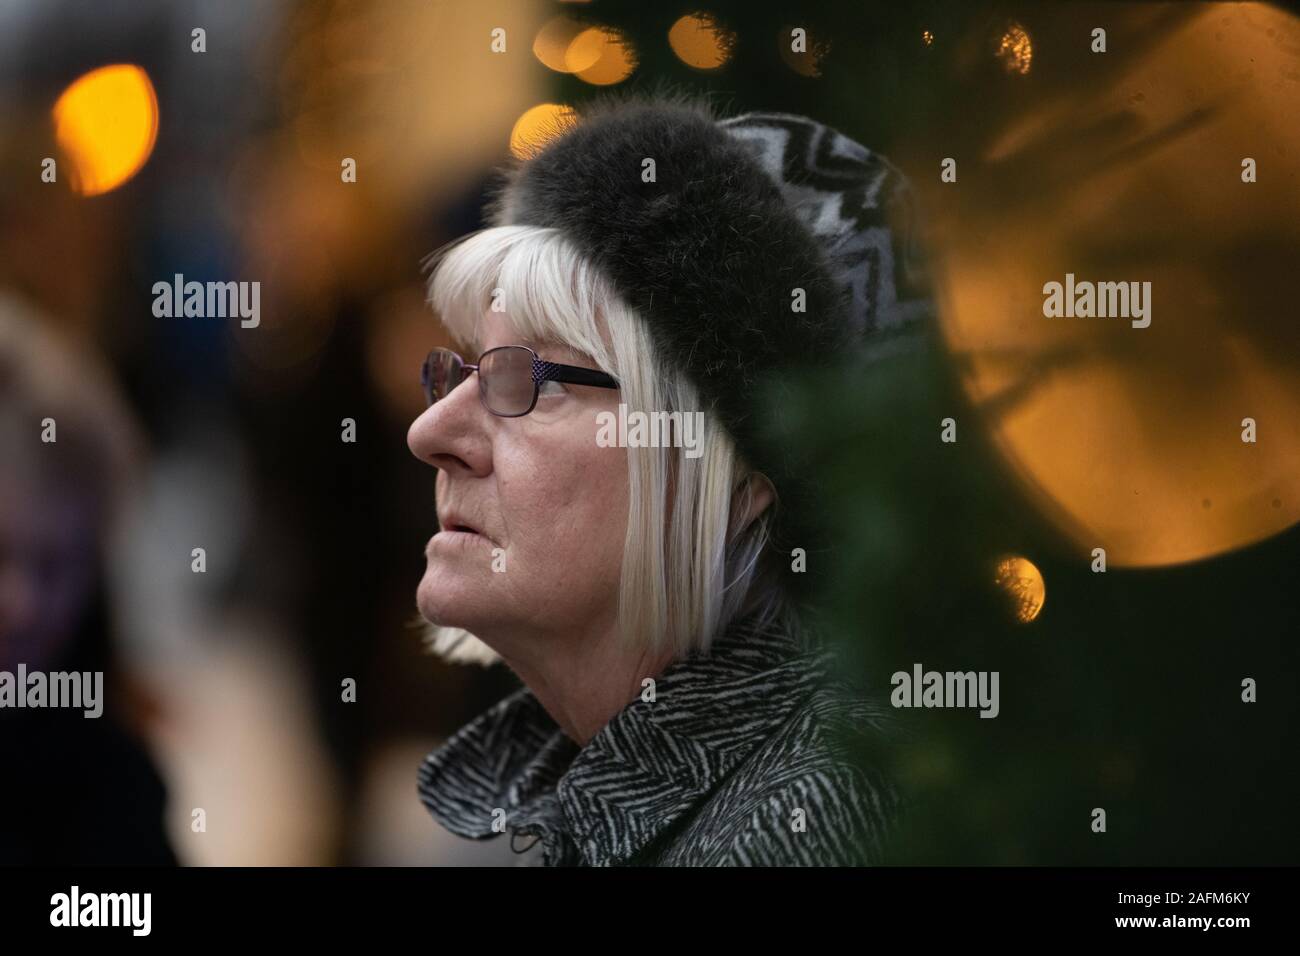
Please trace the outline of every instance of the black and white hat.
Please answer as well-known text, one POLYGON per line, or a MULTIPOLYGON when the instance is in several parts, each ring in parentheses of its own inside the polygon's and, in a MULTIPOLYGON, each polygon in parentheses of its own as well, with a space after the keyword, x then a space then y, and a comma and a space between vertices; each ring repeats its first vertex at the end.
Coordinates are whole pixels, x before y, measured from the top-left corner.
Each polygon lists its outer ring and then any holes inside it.
POLYGON ((916 233, 908 184, 896 168, 847 136, 803 116, 765 112, 720 119, 707 101, 689 96, 633 93, 602 97, 577 108, 577 121, 505 171, 504 181, 488 202, 488 224, 495 226, 526 224, 557 228, 606 274, 627 303, 645 319, 665 359, 684 369, 749 463, 770 476, 784 500, 798 488, 797 466, 760 434, 758 390, 783 371, 838 363, 856 349, 868 358, 899 347, 931 312, 916 251, 916 233))
POLYGON ((789 206, 822 244, 837 282, 848 301, 847 318, 855 337, 872 353, 916 330, 918 321, 928 318, 931 308, 920 251, 913 197, 904 175, 884 158, 836 130, 804 116, 783 113, 753 112, 720 121, 718 125, 744 144, 770 178, 776 182, 789 206))

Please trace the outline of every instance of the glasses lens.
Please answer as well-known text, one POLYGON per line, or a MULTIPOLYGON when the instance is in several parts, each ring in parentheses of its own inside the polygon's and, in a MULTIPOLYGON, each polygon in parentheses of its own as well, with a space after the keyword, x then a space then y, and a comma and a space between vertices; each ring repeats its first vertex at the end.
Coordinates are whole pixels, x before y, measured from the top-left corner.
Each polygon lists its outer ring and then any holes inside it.
POLYGON ((535 396, 535 387, 532 370, 533 354, 529 349, 517 346, 507 346, 488 351, 481 357, 479 371, 481 394, 490 411, 501 416, 518 416, 527 413, 532 406, 535 396))
POLYGON ((463 374, 463 362, 457 354, 445 349, 434 349, 426 358, 421 371, 421 382, 428 406, 442 399, 461 382, 463 374))

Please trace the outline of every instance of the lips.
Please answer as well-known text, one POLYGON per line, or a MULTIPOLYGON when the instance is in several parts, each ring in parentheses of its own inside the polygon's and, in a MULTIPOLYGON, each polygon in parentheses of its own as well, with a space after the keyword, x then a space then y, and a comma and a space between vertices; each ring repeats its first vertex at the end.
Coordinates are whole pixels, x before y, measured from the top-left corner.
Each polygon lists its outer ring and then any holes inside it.
POLYGON ((442 530, 448 531, 482 535, 482 531, 468 519, 455 511, 448 511, 439 515, 439 525, 442 530))

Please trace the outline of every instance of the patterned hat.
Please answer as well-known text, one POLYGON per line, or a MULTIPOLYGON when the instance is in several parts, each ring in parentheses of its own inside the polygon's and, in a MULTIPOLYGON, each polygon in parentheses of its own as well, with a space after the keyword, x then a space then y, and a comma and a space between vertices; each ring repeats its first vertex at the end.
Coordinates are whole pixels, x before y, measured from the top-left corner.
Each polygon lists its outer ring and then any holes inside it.
POLYGON ((919 330, 919 321, 929 317, 932 307, 919 249, 913 196, 904 175, 886 159, 834 129, 801 115, 754 111, 717 124, 746 145, 767 175, 778 185, 786 202, 823 246, 848 304, 847 316, 855 335, 874 356, 900 344, 900 339, 919 330))
POLYGON ((781 544, 809 544, 807 527, 790 513, 811 497, 798 460, 771 438, 759 413, 767 392, 787 371, 828 366, 856 351, 868 357, 895 348, 928 312, 917 261, 909 190, 896 168, 849 138, 806 117, 765 112, 720 119, 709 102, 696 97, 631 93, 593 99, 577 109, 577 121, 505 171, 504 181, 488 202, 488 222, 494 226, 525 224, 556 228, 602 271, 647 324, 664 359, 694 381, 710 414, 723 424, 750 465, 768 474, 781 495, 785 516, 773 531, 781 544))

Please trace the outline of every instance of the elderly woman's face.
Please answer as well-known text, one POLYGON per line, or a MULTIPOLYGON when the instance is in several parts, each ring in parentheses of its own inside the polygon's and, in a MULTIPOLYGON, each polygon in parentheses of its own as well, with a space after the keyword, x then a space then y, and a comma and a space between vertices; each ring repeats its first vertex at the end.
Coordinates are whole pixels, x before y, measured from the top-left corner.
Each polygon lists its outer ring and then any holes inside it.
MULTIPOLYGON (((597 445, 597 413, 617 410, 619 390, 545 382, 533 412, 518 418, 495 417, 480 402, 477 375, 471 375, 446 397, 426 410, 409 428, 408 445, 417 458, 437 468, 436 501, 441 531, 427 543, 425 572, 416 599, 422 615, 432 623, 466 628, 491 643, 494 635, 541 629, 567 630, 589 623, 596 616, 613 621, 627 520, 628 473, 625 449, 597 445), (473 532, 452 530, 460 524, 473 532)), ((580 353, 520 340, 500 313, 488 312, 481 326, 481 351, 504 345, 530 345, 547 361, 594 368, 590 358, 580 353)), ((476 363, 478 355, 464 355, 466 362, 476 363)))

